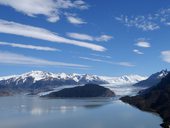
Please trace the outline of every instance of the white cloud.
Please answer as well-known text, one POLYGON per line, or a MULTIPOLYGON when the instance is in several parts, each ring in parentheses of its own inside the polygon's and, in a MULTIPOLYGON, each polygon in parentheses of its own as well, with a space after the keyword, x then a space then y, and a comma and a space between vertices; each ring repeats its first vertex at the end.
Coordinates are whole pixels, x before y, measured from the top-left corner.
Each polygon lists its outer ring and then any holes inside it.
POLYGON ((56 16, 54 17, 50 17, 46 20, 53 23, 54 23, 58 21, 59 19, 60 21, 60 17, 56 16))
POLYGON ((69 44, 78 46, 101 52, 106 50, 107 49, 102 46, 86 42, 79 41, 73 40, 68 39, 60 36, 56 34, 55 33, 43 28, 31 26, 18 23, 14 22, 10 22, 5 20, 1 20, 0 18, 0 33, 12 34, 22 36, 29 37, 33 38, 38 39, 49 41, 59 43, 69 44))
POLYGON ((144 53, 136 49, 134 49, 133 52, 140 55, 144 54, 144 53))
POLYGON ((86 34, 74 33, 67 33, 67 36, 72 38, 80 40, 84 40, 93 41, 94 40, 92 36, 86 34))
POLYGON ((103 35, 96 37, 86 34, 78 33, 67 33, 67 36, 73 38, 73 39, 84 40, 92 41, 96 41, 103 42, 101 41, 106 42, 112 39, 114 37, 107 35, 103 35))
POLYGON ((100 59, 93 58, 83 57, 78 57, 81 59, 93 61, 98 62, 106 62, 100 59))
POLYGON ((167 22, 166 25, 170 26, 170 22, 167 22))
POLYGON ((125 26, 130 27, 135 27, 139 29, 142 29, 144 31, 152 31, 160 28, 159 24, 156 22, 155 23, 152 17, 151 16, 149 20, 149 17, 142 16, 138 16, 134 17, 135 16, 130 17, 122 15, 119 17, 114 18, 119 21, 125 25, 125 26))
POLYGON ((166 9, 161 9, 155 12, 151 13, 147 15, 142 15, 130 16, 122 15, 118 17, 116 17, 114 18, 123 24, 128 27, 135 27, 139 29, 142 29, 144 31, 151 31, 156 30, 161 28, 161 26, 166 25, 166 26, 169 25, 170 17, 170 8, 164 8, 166 9))
POLYGON ((166 9, 162 9, 158 11, 155 15, 158 17, 160 17, 160 22, 166 25, 169 25, 170 17, 170 8, 164 8, 166 9))
POLYGON ((78 25, 82 24, 86 24, 87 23, 80 18, 73 16, 67 16, 67 20, 72 24, 78 25))
POLYGON ((15 43, 1 42, 0 41, 0 45, 3 45, 8 46, 21 48, 28 49, 38 50, 45 51, 61 51, 59 49, 48 47, 38 46, 32 45, 28 45, 15 43))
POLYGON ((106 42, 112 39, 114 37, 107 35, 101 35, 100 37, 96 37, 96 41, 98 41, 102 42, 102 41, 106 42))
POLYGON ((170 17, 170 8, 164 8, 166 9, 161 9, 155 12, 151 13, 147 15, 142 15, 130 16, 122 15, 118 17, 116 17, 114 18, 125 25, 125 26, 130 27, 135 27, 139 29, 142 29, 144 31, 151 31, 156 30, 162 28, 160 27, 165 25, 167 26, 169 25, 170 17))
POLYGON ((135 45, 139 47, 146 48, 152 47, 151 46, 151 44, 145 39, 138 39, 136 44, 135 45))
POLYGON ((123 66, 128 67, 134 67, 135 65, 129 62, 115 62, 104 60, 94 58, 84 57, 78 57, 81 59, 87 60, 95 62, 100 62, 110 64, 123 66))
POLYGON ((116 62, 118 63, 114 63, 121 66, 130 67, 134 67, 135 65, 129 62, 116 62))
POLYGON ((170 50, 166 50, 168 51, 162 51, 161 54, 162 60, 168 63, 170 63, 170 50))
POLYGON ((60 19, 60 15, 61 15, 66 12, 70 11, 70 9, 78 9, 82 10, 84 9, 88 9, 88 5, 82 0, 77 0, 73 1, 69 0, 0 0, 0 4, 2 5, 9 6, 16 10, 17 11, 27 15, 28 16, 35 17, 39 15, 43 15, 46 16, 48 21, 52 22, 56 22, 60 19))
POLYGON ((88 66, 76 64, 68 63, 53 61, 46 60, 32 57, 27 56, 20 54, 13 53, 9 52, 4 52, 0 51, 0 61, 1 59, 0 63, 3 64, 9 64, 24 65, 28 65, 43 66, 55 66, 70 67, 84 68, 88 68, 88 66))

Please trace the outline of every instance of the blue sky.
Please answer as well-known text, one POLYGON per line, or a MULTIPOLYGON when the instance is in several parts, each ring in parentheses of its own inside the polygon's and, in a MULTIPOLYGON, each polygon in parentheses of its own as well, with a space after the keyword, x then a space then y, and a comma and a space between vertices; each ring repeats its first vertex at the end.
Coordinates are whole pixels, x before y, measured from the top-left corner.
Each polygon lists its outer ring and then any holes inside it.
POLYGON ((33 70, 40 70, 53 72, 82 73, 113 76, 117 76, 125 74, 130 74, 149 75, 160 70, 170 68, 170 0, 140 0, 142 1, 130 0, 127 1, 123 0, 106 0, 27 0, 0 0, 0 68, 0 76, 14 74, 18 74, 33 70))

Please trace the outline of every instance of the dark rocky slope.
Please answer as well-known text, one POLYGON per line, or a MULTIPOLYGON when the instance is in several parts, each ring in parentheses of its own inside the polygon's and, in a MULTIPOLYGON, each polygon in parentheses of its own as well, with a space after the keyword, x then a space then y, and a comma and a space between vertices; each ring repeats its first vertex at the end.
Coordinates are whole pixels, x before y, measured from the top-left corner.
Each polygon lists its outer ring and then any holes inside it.
POLYGON ((166 70, 162 70, 162 71, 152 74, 148 79, 144 80, 141 81, 133 85, 133 86, 140 87, 151 87, 156 85, 160 82, 162 78, 166 77, 166 75, 170 72, 166 70))
POLYGON ((60 98, 81 98, 96 97, 111 97, 115 96, 114 92, 111 91, 111 90, 101 86, 94 84, 87 84, 83 86, 80 86, 72 88, 63 89, 63 90, 57 92, 53 92, 45 96, 45 97, 60 98))
POLYGON ((138 95, 136 96, 131 97, 127 96, 126 97, 122 97, 121 100, 125 102, 135 106, 142 110, 153 112, 155 112, 159 114, 163 119, 164 123, 160 125, 165 128, 170 128, 170 73, 168 73, 168 75, 162 79, 160 83, 155 86, 151 87, 152 88, 147 89, 138 95))

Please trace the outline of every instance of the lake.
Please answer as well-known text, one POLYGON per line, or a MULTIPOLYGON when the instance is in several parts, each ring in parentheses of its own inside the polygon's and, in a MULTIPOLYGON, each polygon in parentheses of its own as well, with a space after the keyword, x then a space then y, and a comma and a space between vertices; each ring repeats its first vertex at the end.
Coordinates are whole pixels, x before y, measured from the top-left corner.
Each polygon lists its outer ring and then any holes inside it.
POLYGON ((0 97, 0 128, 160 128, 159 124, 161 123, 162 119, 158 116, 154 114, 141 111, 131 106, 120 101, 116 98, 109 98, 75 99, 53 99, 41 98, 37 96, 16 95, 18 96, 0 97))

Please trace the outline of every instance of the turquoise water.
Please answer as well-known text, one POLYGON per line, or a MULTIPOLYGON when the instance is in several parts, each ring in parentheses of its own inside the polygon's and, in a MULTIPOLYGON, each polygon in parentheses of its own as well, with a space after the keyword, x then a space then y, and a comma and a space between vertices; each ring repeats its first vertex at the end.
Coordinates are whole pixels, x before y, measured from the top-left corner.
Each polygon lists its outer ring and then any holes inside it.
POLYGON ((19 96, 4 97, 0 97, 0 128, 160 128, 159 124, 162 123, 160 117, 151 113, 144 112, 137 109, 129 105, 125 104, 118 100, 113 98, 114 99, 48 99, 40 98, 37 96, 29 96, 17 95, 19 96))

